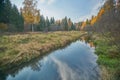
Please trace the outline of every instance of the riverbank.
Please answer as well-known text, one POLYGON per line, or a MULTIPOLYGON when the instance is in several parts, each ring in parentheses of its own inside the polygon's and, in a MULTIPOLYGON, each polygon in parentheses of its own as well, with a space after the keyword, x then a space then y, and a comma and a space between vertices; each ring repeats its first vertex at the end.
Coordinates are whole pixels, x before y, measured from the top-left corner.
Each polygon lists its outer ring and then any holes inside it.
POLYGON ((95 52, 98 56, 98 61, 97 61, 100 66, 101 70, 101 76, 102 80, 120 80, 120 54, 117 49, 116 46, 117 45, 112 44, 112 43, 108 37, 107 38, 102 36, 102 35, 95 34, 92 36, 94 40, 93 41, 96 46, 96 52, 95 52))
POLYGON ((69 43, 75 40, 80 38, 81 36, 85 34, 85 32, 73 31, 68 32, 64 32, 58 31, 60 32, 56 32, 40 33, 34 33, 18 34, 2 35, 0 37, 0 69, 3 70, 8 68, 9 67, 13 66, 17 66, 23 63, 28 62, 33 59, 39 56, 44 55, 44 54, 53 50, 57 48, 59 48, 65 46, 69 43))

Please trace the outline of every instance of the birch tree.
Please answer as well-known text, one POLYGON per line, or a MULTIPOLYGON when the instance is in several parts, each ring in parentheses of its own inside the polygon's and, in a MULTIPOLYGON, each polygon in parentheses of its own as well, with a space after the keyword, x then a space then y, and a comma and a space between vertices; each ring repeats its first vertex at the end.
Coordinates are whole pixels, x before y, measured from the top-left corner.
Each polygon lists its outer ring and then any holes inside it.
POLYGON ((31 24, 32 28, 32 32, 34 32, 34 26, 32 25, 37 24, 40 22, 40 10, 37 9, 37 1, 35 0, 24 0, 23 4, 24 6, 25 7, 21 8, 21 11, 24 18, 24 23, 27 24, 31 24))

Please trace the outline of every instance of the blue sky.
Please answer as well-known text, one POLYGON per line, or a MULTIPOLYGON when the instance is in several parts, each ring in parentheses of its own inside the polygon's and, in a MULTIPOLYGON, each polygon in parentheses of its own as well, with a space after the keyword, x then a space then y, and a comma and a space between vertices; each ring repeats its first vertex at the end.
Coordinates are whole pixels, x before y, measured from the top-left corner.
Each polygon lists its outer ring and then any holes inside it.
MULTIPOLYGON (((38 5, 37 5, 40 10, 40 13, 45 16, 48 16, 49 18, 54 16, 56 20, 59 19, 61 19, 65 17, 66 16, 71 18, 73 22, 77 22, 85 20, 88 18, 89 18, 93 15, 96 15, 100 7, 103 5, 104 1, 105 0, 36 0, 38 1, 38 5)), ((18 8, 22 7, 22 2, 25 0, 11 0, 12 3, 16 5, 17 5, 18 8)))

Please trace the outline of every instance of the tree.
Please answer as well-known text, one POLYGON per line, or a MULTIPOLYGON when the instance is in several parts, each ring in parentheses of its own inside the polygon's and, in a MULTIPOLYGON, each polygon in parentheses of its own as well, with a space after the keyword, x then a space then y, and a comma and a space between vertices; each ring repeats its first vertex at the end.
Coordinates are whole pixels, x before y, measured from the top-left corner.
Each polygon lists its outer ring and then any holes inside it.
POLYGON ((65 28, 63 29, 67 31, 68 31, 68 25, 67 18, 66 16, 63 20, 62 18, 61 27, 65 28))
POLYGON ((53 16, 52 23, 55 24, 55 20, 53 16))
POLYGON ((37 28, 38 31, 43 31, 45 28, 46 23, 45 19, 43 15, 40 16, 41 20, 38 25, 37 28))
POLYGON ((0 13, 3 9, 4 5, 4 0, 0 0, 0 13))
POLYGON ((119 8, 120 8, 120 0, 116 0, 116 7, 119 8))
POLYGON ((54 24, 55 22, 55 20, 53 16, 50 20, 50 24, 54 24))
POLYGON ((24 27, 23 29, 24 23, 24 21, 22 16, 19 12, 16 6, 14 4, 11 11, 10 20, 10 25, 11 23, 14 27, 15 25, 16 31, 23 31, 24 27))
POLYGON ((71 28, 71 30, 76 30, 76 26, 72 23, 71 28))
POLYGON ((6 29, 7 26, 3 23, 3 16, 4 12, 3 14, 4 8, 4 2, 3 4, 4 0, 0 0, 0 30, 6 29))
POLYGON ((49 30, 50 24, 50 22, 47 16, 46 19, 45 25, 48 30, 49 30))
POLYGON ((120 12, 120 0, 116 0, 116 12, 120 12))
POLYGON ((3 30, 4 29, 4 31, 11 31, 9 32, 13 31, 11 32, 19 31, 23 31, 23 27, 24 21, 22 16, 19 12, 16 6, 11 4, 10 0, 2 0, 2 2, 0 2, 0 23, 2 24, 0 24, 2 28, 0 28, 1 29, 3 30), (4 25, 4 28, 3 27, 4 25))
POLYGON ((110 43, 111 44, 117 47, 118 51, 120 51, 120 37, 118 37, 120 34, 120 8, 115 6, 113 5, 115 5, 114 0, 107 0, 104 5, 100 10, 97 16, 96 15, 96 19, 94 19, 95 17, 91 20, 92 24, 93 27, 94 25, 94 31, 99 33, 108 38, 110 43), (106 35, 106 33, 109 33, 109 35, 106 35), (116 11, 117 9, 117 13, 116 11))
POLYGON ((96 16, 92 18, 90 24, 93 25, 94 25, 97 20, 97 16, 96 16))
POLYGON ((23 5, 24 5, 23 10, 21 7, 21 11, 24 18, 25 24, 31 24, 32 26, 32 33, 34 30, 33 24, 34 26, 34 24, 38 24, 40 20, 40 11, 36 8, 37 4, 37 1, 35 0, 24 0, 23 5))
POLYGON ((81 30, 83 30, 85 28, 87 24, 86 25, 86 21, 84 21, 83 23, 82 21, 81 30))
POLYGON ((68 31, 68 26, 67 17, 65 17, 64 22, 65 30, 68 31))
POLYGON ((108 11, 114 8, 114 0, 106 0, 105 5, 104 3, 103 9, 104 7, 106 11, 108 11))
POLYGON ((68 30, 71 30, 71 28, 73 25, 73 24, 70 18, 68 20, 68 30))
POLYGON ((2 1, 0 5, 0 22, 7 23, 9 23, 10 19, 11 12, 12 6, 11 2, 9 1, 11 0, 4 0, 4 3, 3 0, 2 1))
POLYGON ((61 21, 59 20, 58 20, 54 23, 57 24, 59 27, 61 25, 61 21))
POLYGON ((3 4, 4 0, 0 0, 0 5, 3 4))

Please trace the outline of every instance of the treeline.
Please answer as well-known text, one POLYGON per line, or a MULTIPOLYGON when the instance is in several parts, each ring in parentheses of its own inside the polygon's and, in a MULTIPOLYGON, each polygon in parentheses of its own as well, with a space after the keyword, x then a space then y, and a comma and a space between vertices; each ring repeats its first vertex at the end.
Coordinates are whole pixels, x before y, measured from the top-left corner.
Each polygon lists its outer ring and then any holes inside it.
POLYGON ((24 22, 23 18, 21 14, 18 10, 16 6, 11 4, 10 0, 0 0, 0 31, 4 32, 2 31, 14 32, 23 31, 24 22))
POLYGON ((46 19, 43 15, 39 18, 41 19, 39 23, 36 28, 37 28, 37 31, 65 31, 76 30, 76 26, 75 25, 71 20, 71 19, 66 17, 61 20, 55 20, 54 17, 53 17, 49 19, 48 18, 47 16, 46 19))
MULTIPOLYGON (((30 14, 26 12, 26 11, 30 12, 31 10, 30 9, 32 8, 29 8, 26 10, 25 11, 26 7, 23 8, 25 9, 22 9, 19 11, 16 6, 16 5, 11 4, 10 0, 0 0, 0 32, 19 32, 32 31, 32 25, 33 25, 35 30, 33 31, 65 31, 76 30, 76 26, 75 25, 71 20, 70 18, 65 17, 64 19, 60 20, 55 20, 54 17, 50 18, 50 20, 47 16, 46 19, 42 14, 41 16, 39 11, 38 13, 38 16, 34 16, 36 17, 29 15, 30 14), (36 25, 36 20, 37 21, 40 21, 38 22, 37 23, 36 25), (29 23, 26 22, 28 21, 29 23), (27 13, 27 17, 26 15, 27 13)), ((25 4, 27 7, 28 3, 27 5, 27 0, 25 0, 23 4, 25 4)), ((36 11, 33 14, 38 11, 36 9, 32 9, 36 11)), ((32 4, 28 4, 31 6, 32 6, 32 4)))
POLYGON ((94 31, 98 32, 107 37, 110 38, 111 44, 111 45, 115 45, 117 47, 117 51, 119 51, 120 53, 120 36, 119 38, 120 34, 120 0, 117 1, 119 2, 116 2, 116 5, 114 0, 107 0, 103 7, 100 9, 105 11, 104 12, 101 16, 100 19, 95 22, 94 27, 94 31), (109 35, 106 35, 107 32, 109 35))
POLYGON ((101 8, 97 16, 93 16, 92 19, 88 20, 85 20, 87 21, 82 23, 82 28, 80 29, 88 31, 93 31, 103 35, 104 36, 109 38, 109 42, 110 41, 112 42, 109 44, 114 45, 117 47, 118 51, 120 51, 120 36, 119 38, 120 34, 120 0, 107 0, 101 8))

